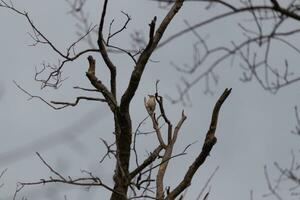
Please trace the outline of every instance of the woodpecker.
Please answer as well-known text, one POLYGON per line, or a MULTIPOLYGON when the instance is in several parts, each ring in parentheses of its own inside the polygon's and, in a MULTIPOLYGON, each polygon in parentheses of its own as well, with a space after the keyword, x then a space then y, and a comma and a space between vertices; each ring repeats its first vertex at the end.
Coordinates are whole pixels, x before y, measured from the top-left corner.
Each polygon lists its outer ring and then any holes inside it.
POLYGON ((146 107, 150 115, 152 115, 155 109, 156 105, 156 100, 154 95, 148 95, 149 98, 148 99, 146 103, 146 107))

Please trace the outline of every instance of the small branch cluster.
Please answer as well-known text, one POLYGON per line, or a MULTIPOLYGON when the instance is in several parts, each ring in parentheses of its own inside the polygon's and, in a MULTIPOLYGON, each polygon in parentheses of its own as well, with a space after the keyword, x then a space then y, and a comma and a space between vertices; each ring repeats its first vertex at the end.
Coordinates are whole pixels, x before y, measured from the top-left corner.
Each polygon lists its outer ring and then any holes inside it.
POLYGON ((276 178, 274 182, 270 180, 268 169, 266 165, 264 169, 265 174, 265 178, 268 186, 269 192, 269 193, 263 195, 263 197, 274 197, 279 200, 285 199, 281 197, 284 196, 298 197, 300 194, 299 190, 300 182, 300 166, 298 162, 296 161, 296 157, 293 151, 292 150, 291 155, 292 159, 289 167, 284 167, 280 166, 280 164, 276 162, 274 162, 274 167, 277 169, 278 173, 278 178, 276 178), (283 188, 288 188, 284 191, 283 188))
POLYGON ((70 106, 74 107, 75 106, 79 103, 80 100, 97 101, 102 102, 106 102, 106 100, 101 98, 88 97, 84 96, 80 96, 76 97, 76 99, 74 103, 70 102, 52 101, 49 102, 40 96, 34 95, 33 95, 23 88, 15 81, 14 80, 14 84, 22 91, 29 96, 29 98, 28 100, 34 99, 35 98, 40 100, 47 105, 55 110, 58 110, 63 109, 70 106))
POLYGON ((108 144, 107 141, 101 138, 100 138, 103 143, 105 146, 107 150, 107 151, 100 160, 100 164, 101 163, 108 157, 110 160, 111 158, 110 154, 111 155, 113 155, 115 159, 116 157, 116 150, 115 150, 111 148, 115 146, 115 142, 111 144, 108 144))
MULTIPOLYGON (((288 29, 284 28, 288 24, 295 21, 300 21, 300 15, 299 2, 292 0, 281 5, 278 1, 263 1, 257 2, 250 0, 231 3, 220 0, 212 1, 194 1, 199 4, 204 3, 209 5, 205 9, 212 10, 215 4, 224 7, 224 12, 211 18, 192 24, 185 20, 186 28, 176 33, 160 43, 159 47, 162 47, 175 39, 189 33, 193 34, 196 41, 193 45, 193 60, 191 64, 184 64, 181 67, 179 64, 171 63, 178 72, 182 73, 182 77, 177 87, 179 95, 177 98, 169 98, 174 103, 180 102, 184 104, 189 103, 189 93, 193 86, 202 81, 204 82, 204 93, 213 94, 212 88, 218 84, 220 76, 217 71, 226 61, 230 60, 232 66, 237 59, 242 72, 241 81, 246 82, 256 80, 264 90, 275 93, 282 88, 290 85, 300 80, 300 76, 295 74, 296 68, 296 63, 289 62, 288 54, 282 54, 280 57, 276 56, 278 52, 273 53, 278 45, 292 53, 299 55, 300 51, 294 41, 295 36, 299 35, 300 30, 295 26, 288 29), (243 38, 241 42, 237 42, 235 38, 226 45, 222 45, 215 47, 211 47, 207 37, 200 34, 202 28, 213 23, 230 17, 235 20, 234 16, 242 16, 244 13, 248 13, 250 17, 238 23, 240 30, 243 34, 243 38), (282 60, 277 63, 278 58, 282 60), (272 62, 275 58, 276 62, 272 62)), ((174 2, 172 1, 165 1, 157 0, 160 2, 174 2)))
MULTIPOLYGON (((89 22, 89 17, 88 13, 85 12, 84 7, 87 1, 85 0, 74 0, 76 1, 69 0, 65 0, 69 6, 70 7, 70 11, 69 12, 77 21, 76 26, 78 29, 77 34, 80 38, 84 36, 85 35, 87 36, 84 38, 84 39, 92 49, 96 49, 96 46, 93 44, 95 44, 93 40, 92 34, 88 34, 88 35, 85 34, 91 29, 92 25, 93 24, 89 22)), ((96 29, 93 29, 92 31, 93 33, 97 32, 96 29)))
POLYGON ((62 183, 70 185, 74 185, 88 187, 96 187, 94 186, 102 187, 112 192, 116 192, 114 190, 102 182, 100 178, 96 177, 90 172, 83 170, 81 172, 89 175, 87 176, 89 177, 79 178, 65 177, 51 166, 37 151, 36 153, 37 155, 42 162, 50 171, 54 176, 54 177, 51 176, 47 179, 40 179, 39 181, 33 182, 18 182, 16 190, 12 200, 16 200, 18 194, 23 188, 27 186, 38 185, 43 185, 51 183, 62 183))
POLYGON ((93 48, 91 49, 86 49, 77 53, 75 48, 77 44, 88 36, 95 28, 95 26, 90 26, 83 35, 82 35, 68 46, 66 52, 61 51, 41 30, 37 28, 27 12, 21 11, 15 7, 11 1, 7 2, 2 0, 0 2, 0 8, 2 7, 10 10, 26 19, 30 26, 32 30, 30 36, 33 40, 32 46, 41 45, 46 45, 60 57, 58 65, 45 65, 44 63, 41 70, 37 70, 35 76, 35 80, 41 82, 41 88, 50 87, 54 88, 58 88, 63 80, 62 75, 62 70, 65 64, 69 62, 73 61, 78 58, 82 55, 88 52, 98 52, 98 49, 93 48), (44 71, 45 73, 47 68, 50 72, 46 78, 38 78, 44 71))

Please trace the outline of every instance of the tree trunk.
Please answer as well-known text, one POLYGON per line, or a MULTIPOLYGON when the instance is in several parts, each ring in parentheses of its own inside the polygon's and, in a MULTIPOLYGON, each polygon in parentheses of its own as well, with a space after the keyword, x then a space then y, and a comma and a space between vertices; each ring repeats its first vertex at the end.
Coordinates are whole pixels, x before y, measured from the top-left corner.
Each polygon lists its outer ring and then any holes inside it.
POLYGON ((120 111, 118 115, 115 115, 115 128, 117 152, 116 151, 117 160, 115 168, 115 173, 113 178, 115 183, 114 187, 114 191, 115 191, 111 196, 110 200, 126 200, 127 198, 127 193, 130 181, 129 178, 129 165, 131 149, 130 150, 132 139, 132 130, 131 119, 128 110, 124 111, 120 111))

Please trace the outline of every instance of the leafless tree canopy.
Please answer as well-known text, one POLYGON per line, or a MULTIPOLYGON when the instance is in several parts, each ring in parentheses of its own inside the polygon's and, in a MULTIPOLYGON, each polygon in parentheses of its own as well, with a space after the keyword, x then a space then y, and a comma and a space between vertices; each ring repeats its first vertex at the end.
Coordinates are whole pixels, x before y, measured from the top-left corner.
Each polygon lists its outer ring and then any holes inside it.
MULTIPOLYGON (((196 172, 204 163, 217 141, 216 134, 219 112, 224 102, 231 93, 231 89, 226 89, 216 102, 212 114, 211 121, 203 145, 194 161, 189 165, 180 182, 173 188, 166 187, 168 184, 164 182, 169 164, 173 158, 184 155, 189 145, 179 154, 173 154, 174 145, 180 136, 181 128, 187 118, 183 110, 178 121, 174 123, 169 120, 167 112, 164 108, 164 100, 158 91, 158 80, 156 84, 156 93, 149 98, 145 98, 145 108, 149 115, 145 120, 150 119, 153 126, 153 131, 156 135, 158 145, 144 161, 140 162, 135 143, 139 128, 134 132, 132 126, 130 107, 133 98, 140 85, 140 81, 152 53, 164 43, 160 42, 169 25, 183 5, 184 0, 175 0, 167 9, 166 14, 161 23, 157 24, 157 17, 153 17, 149 25, 148 36, 147 40, 139 44, 139 49, 124 49, 110 44, 111 38, 115 37, 125 29, 131 18, 128 14, 123 13, 126 18, 125 25, 115 32, 111 31, 112 21, 109 27, 106 26, 106 16, 109 11, 109 0, 104 0, 102 7, 102 13, 97 26, 89 27, 85 22, 86 16, 82 8, 86 0, 67 1, 71 8, 71 12, 77 20, 84 22, 80 28, 83 32, 76 41, 72 42, 65 52, 58 49, 34 23, 29 14, 16 7, 11 1, 0 0, 0 7, 9 10, 15 14, 26 19, 32 29, 31 35, 35 45, 39 44, 46 45, 59 56, 60 60, 56 65, 44 64, 41 70, 36 69, 35 80, 41 83, 41 88, 50 87, 57 89, 63 82, 62 70, 65 64, 78 59, 87 58, 87 67, 86 78, 90 82, 92 89, 78 86, 73 88, 89 92, 97 93, 102 97, 78 96, 73 102, 53 101, 48 102, 40 96, 31 94, 15 81, 15 86, 31 98, 37 98, 55 110, 77 105, 81 100, 101 102, 108 106, 114 117, 114 131, 115 141, 110 144, 105 139, 101 140, 108 150, 101 160, 112 157, 115 161, 115 168, 113 178, 114 184, 110 185, 102 181, 101 177, 97 177, 92 172, 81 170, 85 177, 75 178, 64 175, 56 169, 39 152, 35 153, 44 166, 51 172, 52 176, 32 182, 19 182, 14 196, 16 200, 24 187, 35 185, 43 185, 53 183, 61 183, 69 185, 88 187, 102 187, 112 194, 110 200, 135 199, 168 199, 183 198, 183 191, 189 187, 196 172), (122 93, 121 98, 117 98, 117 89, 118 67, 111 58, 110 53, 125 53, 135 63, 126 88, 122 93), (97 63, 93 56, 89 55, 92 51, 100 54, 110 74, 109 85, 96 75, 97 63), (85 39, 92 47, 76 53, 74 48, 77 43, 85 39), (95 45, 90 38, 93 32, 98 37, 95 45), (130 167, 130 161, 135 158, 136 167, 130 167), (106 28, 110 29, 107 38, 103 33, 106 28), (164 123, 167 127, 166 134, 161 128, 164 123), (42 78, 46 72, 46 78, 42 78)), ((205 200, 209 193, 204 196, 205 200)), ((133 37, 138 41, 137 37, 133 37)))
MULTIPOLYGON (((41 185, 53 183, 60 183, 88 187, 102 187, 111 193, 111 199, 173 199, 177 198, 182 199, 196 172, 205 161, 217 141, 215 133, 217 126, 220 108, 232 90, 227 88, 216 102, 212 115, 211 122, 201 149, 194 161, 188 167, 180 182, 173 188, 168 188, 168 184, 164 182, 169 163, 176 157, 185 155, 189 145, 178 154, 173 153, 175 143, 182 134, 180 130, 187 117, 183 110, 177 122, 171 122, 164 107, 164 99, 158 91, 158 81, 156 85, 156 93, 145 99, 145 109, 149 114, 139 125, 134 132, 132 125, 130 109, 131 102, 138 89, 141 78, 153 52, 189 34, 193 35, 194 41, 191 45, 193 59, 181 63, 170 59, 170 63, 182 76, 177 86, 179 96, 167 98, 173 103, 181 103, 185 104, 190 101, 189 94, 197 83, 204 83, 204 92, 210 94, 214 93, 214 88, 222 77, 220 66, 238 66, 241 71, 240 78, 242 82, 256 81, 264 90, 274 93, 287 86, 297 83, 300 79, 300 75, 296 73, 299 63, 289 60, 289 53, 299 56, 300 52, 298 38, 300 30, 297 24, 300 20, 300 3, 296 0, 279 1, 275 0, 243 0, 235 1, 213 0, 151 0, 167 13, 159 25, 155 16, 149 23, 148 38, 138 31, 131 33, 132 47, 125 49, 112 44, 111 40, 121 34, 127 27, 131 20, 129 13, 122 12, 125 20, 122 26, 113 31, 114 20, 107 23, 106 17, 109 10, 109 0, 104 0, 99 23, 92 27, 88 17, 88 11, 84 9, 87 0, 66 0, 70 8, 69 12, 77 21, 78 39, 71 42, 65 51, 60 50, 31 19, 30 14, 15 6, 12 1, 0 0, 0 7, 9 10, 26 20, 32 29, 30 35, 33 41, 33 46, 40 45, 47 45, 59 58, 56 64, 42 64, 41 68, 37 68, 35 74, 35 80, 41 84, 41 88, 59 88, 66 78, 62 72, 67 63, 72 65, 75 60, 87 58, 87 68, 86 77, 92 87, 86 88, 77 85, 74 89, 97 94, 101 97, 87 96, 77 96, 72 102, 62 101, 47 101, 41 96, 32 94, 15 81, 15 85, 31 99, 36 98, 56 110, 77 106, 82 101, 92 101, 102 103, 108 106, 114 117, 114 131, 115 141, 111 143, 103 139, 100 139, 107 150, 99 163, 108 158, 113 158, 115 162, 114 186, 104 183, 101 178, 88 171, 82 170, 83 177, 77 178, 66 176, 53 167, 40 153, 36 153, 41 162, 54 175, 47 178, 42 178, 35 182, 19 182, 13 199, 17 199, 20 192, 23 188, 32 185, 41 185), (184 20, 186 28, 167 36, 163 37, 169 25, 180 10, 184 3, 201 5, 203 10, 208 13, 217 13, 211 17, 194 22, 184 20), (126 54, 134 64, 128 84, 125 90, 119 92, 122 94, 119 100, 117 96, 118 67, 111 58, 111 54, 126 54), (240 34, 240 39, 224 37, 221 44, 214 44, 214 32, 208 36, 204 31, 208 26, 227 19, 231 19, 240 34), (140 134, 155 133, 159 145, 151 152, 145 160, 141 161, 136 148, 136 139, 140 134), (95 59, 90 53, 99 53, 103 60, 110 75, 109 83, 104 82, 96 73, 98 67, 95 59), (140 128, 145 120, 150 120, 154 130, 148 133, 141 132, 140 128), (82 41, 88 42, 89 47, 80 51, 75 50, 75 46, 82 41), (286 51, 286 54, 278 55, 278 46, 286 51), (164 125, 168 127, 165 134, 162 128, 164 125), (129 166, 134 159, 135 166, 129 166), (108 34, 104 35, 106 29, 108 34)), ((264 196, 283 200, 281 186, 287 186, 287 192, 289 196, 299 196, 298 188, 300 184, 299 167, 296 157, 292 151, 292 162, 287 168, 275 161, 274 166, 278 173, 278 177, 275 182, 270 178, 269 167, 265 166, 264 171, 269 193, 264 196)), ((295 106, 296 125, 293 134, 300 135, 300 123, 298 110, 295 106)), ((207 199, 209 194, 201 191, 198 198, 207 199)), ((6 170, 0 174, 1 181, 6 170)), ((11 158, 5 157, 10 162, 11 158)))
MULTIPOLYGON (((186 0, 184 4, 197 4, 200 8, 201 12, 206 12, 209 17, 211 12, 216 13, 213 17, 202 19, 195 22, 184 20, 186 28, 165 37, 158 45, 156 49, 163 48, 164 46, 174 42, 179 38, 192 34, 195 42, 190 44, 191 48, 192 59, 181 62, 170 60, 170 63, 182 76, 177 85, 178 97, 167 97, 174 103, 181 103, 185 104, 189 103, 189 94, 197 83, 204 85, 204 93, 213 94, 215 86, 217 86, 222 76, 220 70, 225 66, 236 65, 241 69, 241 74, 237 75, 242 82, 256 81, 263 89, 274 94, 281 89, 299 81, 300 76, 297 72, 297 63, 292 61, 288 55, 293 55, 298 56, 300 52, 296 38, 300 32, 297 23, 300 19, 299 10, 299 2, 295 0, 284 1, 280 2, 271 0, 258 1, 254 0, 224 1, 220 0, 186 0), (206 31, 208 27, 226 20, 232 20, 230 28, 241 34, 239 39, 228 36, 221 35, 223 41, 219 45, 213 41, 218 37, 217 33, 209 32, 209 36, 206 31), (286 51, 286 54, 278 55, 278 47, 282 50, 286 51)), ((129 55, 134 62, 136 56, 140 54, 140 50, 146 47, 147 41, 141 32, 135 32, 131 34, 133 49, 123 49, 109 44, 110 39, 123 30, 131 19, 129 14, 123 13, 127 20, 123 27, 113 33, 110 31, 114 21, 110 22, 109 35, 106 40, 108 51, 123 52, 129 55)), ((79 37, 87 37, 86 41, 89 43, 92 49, 96 46, 92 43, 93 34, 87 34, 91 28, 88 19, 85 17, 87 12, 83 9, 85 1, 75 1, 75 3, 70 3, 73 16, 79 21, 78 32, 79 37)), ((163 9, 168 10, 175 0, 151 0, 158 3, 158 6, 163 9)))
MULTIPOLYGON (((293 61, 290 56, 300 57, 299 43, 297 39, 299 35, 300 6, 299 1, 293 0, 286 1, 270 0, 257 1, 253 0, 227 1, 219 0, 187 0, 186 3, 201 5, 209 12, 222 8, 224 12, 220 12, 212 17, 194 22, 184 21, 186 28, 172 35, 159 44, 163 46, 173 42, 178 38, 193 33, 196 42, 191 44, 193 51, 193 61, 181 65, 176 62, 171 62, 175 69, 183 74, 178 88, 179 98, 169 98, 175 103, 180 102, 185 103, 189 101, 189 94, 195 85, 201 82, 205 84, 205 93, 213 93, 213 89, 218 83, 222 76, 219 72, 221 67, 224 67, 224 63, 228 60, 232 66, 238 65, 242 71, 240 79, 243 82, 255 81, 265 90, 272 93, 278 92, 279 90, 292 84, 296 84, 300 79, 298 68, 298 60, 293 61), (241 39, 232 38, 224 36, 225 44, 217 45, 212 45, 210 39, 214 37, 213 33, 207 38, 204 31, 207 27, 220 21, 224 21, 229 18, 239 29, 241 39)), ((270 166, 264 168, 264 172, 269 192, 263 196, 279 200, 287 198, 299 198, 299 161, 297 154, 292 151, 290 164, 285 164, 274 162, 273 168, 277 173, 270 173, 270 166)), ((299 135, 300 125, 298 107, 295 106, 296 127, 291 132, 296 135, 299 135)), ((161 8, 166 9, 175 1, 172 0, 156 0, 161 8)), ((252 192, 250 198, 253 199, 252 192)))
MULTIPOLYGON (((202 12, 212 13, 214 11, 218 13, 209 18, 194 22, 184 21, 186 28, 170 36, 161 42, 159 48, 174 41, 178 38, 192 33, 196 41, 191 46, 193 50, 193 60, 184 62, 183 64, 171 61, 171 65, 183 75, 177 87, 179 95, 177 98, 170 98, 175 103, 179 102, 186 103, 189 99, 189 93, 195 85, 201 82, 205 85, 205 93, 213 93, 214 88, 222 77, 219 71, 225 65, 238 65, 242 72, 239 79, 243 82, 257 81, 264 90, 274 93, 283 88, 299 81, 300 77, 297 73, 297 63, 290 59, 289 55, 300 55, 298 40, 296 39, 299 34, 299 28, 297 25, 300 19, 299 10, 300 3, 295 0, 284 1, 270 0, 257 1, 253 0, 225 1, 221 0, 189 0, 185 4, 196 4, 203 7, 202 12), (240 38, 230 38, 230 36, 222 35, 222 44, 214 44, 212 41, 221 35, 214 36, 217 34, 211 32, 208 39, 205 29, 209 26, 225 20, 230 20, 234 31, 240 33, 240 38), (278 51, 284 51, 287 53, 278 55, 278 51), (234 28, 239 26, 239 30, 234 28)), ((156 0, 161 8, 166 9, 175 1, 172 0, 156 0)))
MULTIPOLYGON (((251 0, 230 1, 216 0, 187 0, 186 3, 201 5, 209 12, 222 8, 224 12, 220 12, 212 17, 194 22, 184 21, 186 28, 172 35, 161 42, 159 48, 173 42, 178 38, 192 33, 196 41, 191 45, 193 50, 193 62, 188 61, 183 65, 171 61, 171 65, 178 71, 183 74, 180 82, 177 87, 179 95, 177 98, 169 98, 175 103, 180 102, 186 104, 189 100, 189 94, 195 85, 203 82, 205 86, 205 93, 213 93, 213 89, 223 77, 219 72, 221 67, 224 67, 224 63, 228 60, 232 66, 238 65, 242 71, 240 79, 243 82, 255 81, 265 90, 272 93, 277 93, 279 90, 292 84, 296 84, 300 79, 297 58, 296 62, 292 60, 290 54, 298 58, 300 52, 298 39, 299 35, 300 7, 299 1, 293 0, 284 1, 272 0, 265 0, 261 1, 251 0), (210 25, 215 24, 220 21, 224 21, 227 19, 232 20, 239 28, 238 32, 241 36, 240 40, 224 36, 225 44, 217 45, 211 45, 211 41, 215 35, 211 33, 209 40, 204 30, 210 25)), ((291 164, 274 162, 274 166, 265 166, 264 173, 269 192, 262 197, 281 200, 288 198, 299 199, 299 185, 300 181, 299 168, 299 158, 295 152, 291 150, 291 164), (275 173, 270 172, 270 169, 275 169, 275 173)), ((291 132, 296 135, 300 135, 300 124, 298 106, 295 106, 295 112, 296 126, 291 132)), ((163 9, 166 9, 175 1, 171 0, 153 0, 159 2, 159 6, 163 9)), ((252 192, 249 199, 253 199, 252 192)))

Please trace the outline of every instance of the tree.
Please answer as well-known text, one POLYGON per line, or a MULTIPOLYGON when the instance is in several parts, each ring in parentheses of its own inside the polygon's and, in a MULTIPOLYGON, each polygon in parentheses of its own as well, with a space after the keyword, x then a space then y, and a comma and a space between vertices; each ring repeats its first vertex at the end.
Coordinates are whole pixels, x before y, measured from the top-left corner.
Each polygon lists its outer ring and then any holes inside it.
MULTIPOLYGON (((131 19, 130 15, 124 12, 125 21, 121 28, 113 31, 116 21, 111 21, 110 25, 104 26, 108 20, 103 18, 103 30, 92 27, 85 9, 86 0, 67 1, 71 9, 70 13, 78 21, 78 31, 79 39, 67 47, 67 53, 62 52, 33 23, 28 14, 16 10, 14 6, 1 1, 3 6, 14 11, 27 19, 33 29, 31 36, 34 41, 34 45, 48 45, 62 60, 56 65, 43 64, 42 70, 36 70, 35 79, 41 83, 41 88, 58 88, 65 79, 62 72, 67 64, 73 65, 73 61, 83 60, 82 57, 101 51, 101 43, 93 41, 103 37, 105 29, 108 36, 103 44, 107 53, 103 56, 106 66, 109 67, 111 84, 114 82, 114 66, 110 61, 112 56, 123 54, 128 55, 135 67, 145 51, 150 48, 151 55, 169 45, 180 52, 188 50, 187 46, 192 46, 191 57, 176 52, 175 56, 169 56, 170 63, 181 76, 177 87, 179 96, 174 98, 172 93, 168 93, 168 99, 173 103, 181 103, 188 106, 192 101, 189 97, 198 91, 195 87, 204 86, 204 94, 214 94, 218 84, 228 78, 229 65, 238 66, 241 71, 238 76, 236 72, 232 73, 235 78, 239 76, 242 82, 256 83, 264 90, 274 94, 285 88, 284 92, 295 86, 299 79, 297 71, 299 51, 297 37, 299 32, 298 28, 299 14, 299 1, 256 1, 252 0, 244 1, 200 0, 190 1, 186 0, 184 6, 189 8, 199 6, 196 14, 191 12, 191 16, 197 16, 196 21, 191 17, 184 21, 186 28, 178 30, 177 28, 165 33, 160 42, 153 46, 150 41, 155 39, 156 21, 154 17, 150 25, 150 37, 144 37, 144 32, 139 30, 132 33, 131 38, 132 48, 122 48, 113 44, 112 39, 116 39, 127 27, 131 19), (80 53, 73 54, 73 49, 76 53, 78 44, 84 39, 90 47, 80 53), (185 46, 178 48, 180 39, 184 39, 185 46)), ((296 157, 293 153, 291 166, 284 168, 276 162, 275 167, 279 173, 279 178, 274 187, 265 166, 265 175, 271 196, 278 199, 282 198, 278 191, 287 178, 291 184, 299 185, 297 173, 298 167, 296 157)), ((46 103, 54 109, 60 109, 76 105, 83 100, 107 102, 107 97, 113 103, 113 97, 108 96, 103 98, 86 96, 77 96, 75 103, 56 101, 48 102, 43 98, 32 94, 16 83, 19 88, 32 98, 38 98, 46 103)), ((91 83, 98 83, 98 78, 105 84, 103 70, 99 76, 95 71, 99 73, 99 60, 95 57, 88 57, 89 66, 87 76, 91 83), (97 60, 97 67, 94 61, 97 60)), ((175 2, 174 0, 158 0, 160 8, 166 11, 170 10, 175 2)), ((150 112, 149 117, 157 133, 161 128, 158 120, 150 112)), ((104 140, 102 141, 107 148, 107 156, 113 155, 115 152, 111 144, 104 140)), ((158 82, 155 95, 158 105, 156 110, 164 107, 158 103, 163 100, 158 92, 158 82)), ((299 134, 299 120, 297 106, 295 112, 297 125, 293 133, 299 134)), ((288 195, 295 195, 297 187, 287 190, 288 195)), ((96 89, 91 89, 78 86, 74 89, 93 91, 99 91, 96 89)), ((104 91, 113 94, 114 87, 109 86, 104 91)), ((164 138, 156 137, 162 146, 166 144, 164 138)), ((273 118, 265 118, 264 123, 271 122, 273 118)), ((155 62, 157 58, 152 57, 147 62, 155 62)), ((134 183, 148 183, 136 179, 134 183)), ((89 172, 84 171, 91 177, 95 176, 89 172)), ((116 98, 119 91, 116 86, 116 98)), ((159 120, 167 120, 160 116, 159 120)), ((47 162, 38 154, 43 162, 47 162)), ((262 125, 254 124, 255 126, 262 127, 262 125)), ((272 135, 268 140, 274 139, 272 135)), ((173 28, 169 24, 167 28, 173 28)), ((260 118, 256 114, 254 118, 260 118)))
MULTIPOLYGON (((48 178, 39 180, 35 182, 19 182, 13 199, 17 199, 17 195, 25 186, 36 185, 42 185, 50 183, 61 183, 86 187, 99 186, 104 188, 111 192, 111 200, 146 198, 155 199, 174 199, 180 196, 185 189, 190 186, 192 179, 199 168, 205 161, 217 140, 215 134, 217 126, 220 108, 231 92, 231 89, 226 89, 216 103, 213 111, 210 125, 200 152, 191 165, 190 165, 181 181, 173 188, 169 188, 165 189, 164 179, 168 165, 171 159, 178 156, 184 155, 188 145, 181 154, 173 155, 173 149, 182 125, 187 118, 184 112, 182 111, 181 117, 174 128, 165 111, 164 106, 163 98, 158 91, 158 80, 156 83, 156 90, 155 95, 150 98, 154 98, 158 105, 159 111, 154 112, 154 107, 150 108, 145 98, 145 106, 153 125, 159 144, 142 163, 136 162, 137 167, 130 169, 130 160, 133 160, 132 151, 137 158, 138 154, 135 148, 135 135, 132 126, 130 107, 131 103, 137 91, 146 66, 152 54, 158 46, 160 41, 169 25, 183 4, 184 0, 177 0, 170 8, 160 24, 156 28, 157 22, 157 17, 154 17, 149 26, 149 37, 145 47, 138 52, 134 52, 110 45, 109 40, 114 37, 125 29, 130 17, 125 13, 127 20, 122 28, 113 33, 109 30, 108 38, 104 37, 103 31, 105 27, 105 18, 108 11, 108 0, 104 1, 100 20, 97 33, 97 47, 92 49, 85 49, 76 54, 75 47, 76 44, 87 37, 93 31, 95 27, 89 28, 86 33, 68 47, 66 53, 58 49, 42 32, 33 22, 27 12, 23 12, 11 3, 1 0, 0 6, 10 10, 15 14, 24 17, 30 25, 32 29, 31 37, 35 42, 35 44, 46 44, 64 60, 56 67, 51 65, 44 65, 41 71, 37 71, 35 75, 35 80, 41 83, 41 88, 50 87, 58 89, 62 82, 62 70, 65 64, 81 58, 85 55, 94 52, 100 53, 103 60, 110 74, 109 83, 109 88, 96 74, 97 68, 95 59, 90 54, 87 58, 88 64, 86 75, 94 89, 76 87, 76 89, 92 92, 99 92, 104 98, 84 96, 77 96, 75 103, 56 101, 49 102, 39 96, 33 95, 16 82, 15 83, 17 87, 31 98, 38 98, 52 108, 56 110, 62 109, 71 106, 75 106, 82 100, 103 102, 107 104, 113 116, 114 122, 114 132, 115 140, 111 145, 102 139, 107 148, 107 153, 102 160, 107 156, 113 155, 115 159, 115 168, 113 177, 114 185, 110 186, 103 182, 101 178, 94 176, 90 171, 82 171, 88 176, 79 178, 66 177, 55 169, 37 152, 37 156, 50 171, 53 175, 48 178), (117 53, 124 52, 133 60, 134 66, 127 86, 118 100, 117 89, 117 73, 118 69, 109 55, 108 48, 115 49, 117 53), (162 133, 161 120, 167 125, 167 134, 162 133), (41 74, 46 72, 47 68, 51 71, 45 79, 40 78, 41 74), (152 191, 151 186, 155 186, 155 196, 146 193, 152 191), (129 189, 133 192, 132 197, 128 196, 129 189), (157 173, 154 179, 153 173, 157 173), (114 144, 116 149, 112 150, 114 144)), ((85 1, 77 1, 82 3, 85 1)))

